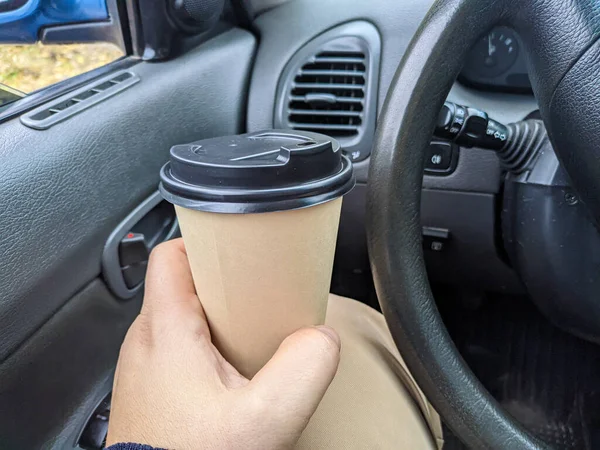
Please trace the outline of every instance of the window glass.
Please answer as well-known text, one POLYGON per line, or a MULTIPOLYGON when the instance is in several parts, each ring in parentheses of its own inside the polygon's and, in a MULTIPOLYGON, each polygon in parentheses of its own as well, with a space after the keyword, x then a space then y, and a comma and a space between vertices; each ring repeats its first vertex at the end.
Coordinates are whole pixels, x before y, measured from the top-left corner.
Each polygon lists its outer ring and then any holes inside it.
POLYGON ((58 45, 46 45, 39 43, 24 45, 0 44, 0 107, 32 92, 69 78, 105 65, 120 58, 124 55, 121 49, 111 43, 89 43, 58 45))

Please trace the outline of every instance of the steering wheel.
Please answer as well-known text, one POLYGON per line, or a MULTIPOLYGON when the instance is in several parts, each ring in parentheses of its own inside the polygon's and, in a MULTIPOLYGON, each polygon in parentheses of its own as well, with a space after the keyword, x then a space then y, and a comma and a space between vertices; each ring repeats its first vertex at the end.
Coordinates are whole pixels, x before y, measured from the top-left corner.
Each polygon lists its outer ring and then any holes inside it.
POLYGON ((600 8, 597 0, 439 0, 433 5, 413 39, 393 79, 381 115, 370 165, 367 222, 368 243, 375 285, 383 311, 397 346, 422 389, 450 428, 467 445, 473 448, 546 449, 545 444, 531 435, 492 398, 463 361, 447 332, 436 307, 426 273, 421 243, 420 200, 424 162, 423 155, 431 139, 438 114, 471 46, 495 25, 507 25, 520 34, 529 60, 530 76, 541 114, 555 151, 579 195, 596 223, 600 223, 600 146, 597 142, 600 132, 600 8))

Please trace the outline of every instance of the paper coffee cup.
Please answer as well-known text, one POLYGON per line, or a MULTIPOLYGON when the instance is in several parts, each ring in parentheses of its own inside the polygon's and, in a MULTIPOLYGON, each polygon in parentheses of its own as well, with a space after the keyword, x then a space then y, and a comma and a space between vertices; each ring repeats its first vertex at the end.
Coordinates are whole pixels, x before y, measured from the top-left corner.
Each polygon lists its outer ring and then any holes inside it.
POLYGON ((175 205, 197 292, 207 317, 213 342, 226 359, 245 376, 251 377, 271 358, 284 338, 300 328, 324 323, 343 194, 347 193, 355 184, 350 161, 342 154, 338 143, 329 137, 309 132, 270 131, 258 133, 206 140, 171 148, 170 161, 162 168, 160 189, 164 198, 175 205))

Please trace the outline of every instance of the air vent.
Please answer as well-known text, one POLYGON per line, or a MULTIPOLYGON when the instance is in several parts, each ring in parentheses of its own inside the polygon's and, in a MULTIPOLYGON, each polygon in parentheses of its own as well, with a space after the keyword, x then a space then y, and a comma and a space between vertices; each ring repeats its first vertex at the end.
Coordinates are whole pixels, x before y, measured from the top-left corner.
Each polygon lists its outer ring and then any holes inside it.
POLYGON ((362 21, 343 25, 324 34, 309 43, 298 52, 287 65, 282 76, 278 93, 278 107, 274 126, 322 133, 334 137, 339 140, 346 153, 355 161, 364 159, 369 155, 375 127, 377 86, 380 46, 379 36, 373 25, 362 21))
POLYGON ((339 52, 321 52, 310 61, 303 65, 294 80, 288 105, 288 118, 291 128, 325 133, 335 137, 344 137, 357 135, 362 122, 362 116, 364 105, 366 78, 366 57, 365 53, 337 51, 339 52))
POLYGON ((25 125, 35 129, 44 130, 120 92, 136 83, 140 80, 139 77, 131 72, 124 71, 115 73, 94 82, 45 104, 40 107, 33 110, 21 117, 21 122, 25 125))

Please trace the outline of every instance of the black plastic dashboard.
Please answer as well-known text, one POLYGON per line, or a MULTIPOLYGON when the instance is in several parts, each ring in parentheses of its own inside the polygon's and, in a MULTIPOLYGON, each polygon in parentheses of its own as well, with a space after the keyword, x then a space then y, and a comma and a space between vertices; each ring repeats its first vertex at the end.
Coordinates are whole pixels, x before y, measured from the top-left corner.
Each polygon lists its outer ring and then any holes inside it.
MULTIPOLYGON (((375 4, 360 0, 339 0, 292 0, 258 16, 254 23, 261 40, 248 93, 247 128, 249 132, 270 128, 278 123, 278 89, 289 62, 310 42, 342 25, 365 21, 374 26, 380 37, 378 84, 374 93, 375 115, 380 111, 392 78, 413 35, 432 4, 433 0, 378 0, 375 4)), ((502 258, 498 247, 499 211, 502 174, 496 154, 478 149, 460 148, 454 171, 442 176, 425 175, 422 196, 422 222, 425 227, 447 230, 449 237, 440 250, 425 249, 428 266, 433 282, 468 284, 478 289, 520 292, 520 284, 514 273, 502 258)), ((352 279, 357 287, 370 276, 364 228, 366 190, 369 162, 368 158, 355 164, 358 185, 345 200, 340 227, 334 282, 336 287, 336 277, 342 280, 336 293, 357 297, 361 294, 354 291, 352 279)), ((533 96, 508 92, 499 85, 489 91, 489 80, 485 91, 482 83, 476 87, 463 80, 456 82, 448 98, 452 102, 472 106, 488 112, 496 120, 507 123, 522 119, 538 108, 533 96)), ((501 74, 496 76, 496 84, 507 83, 506 74, 524 68, 524 56, 520 53, 501 79, 501 74)))

